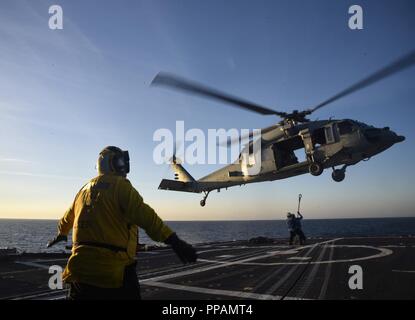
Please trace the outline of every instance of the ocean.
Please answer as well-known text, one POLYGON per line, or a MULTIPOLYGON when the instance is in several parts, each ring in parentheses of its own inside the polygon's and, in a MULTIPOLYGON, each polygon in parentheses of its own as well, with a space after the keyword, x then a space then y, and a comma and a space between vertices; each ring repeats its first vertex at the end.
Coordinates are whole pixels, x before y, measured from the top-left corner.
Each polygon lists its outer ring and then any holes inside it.
MULTIPOLYGON (((276 238, 286 238, 288 233, 285 220, 259 220, 257 221, 170 221, 166 222, 180 237, 192 244, 209 242, 243 240, 260 236, 276 238)), ((303 219, 303 230, 308 237, 346 237, 369 236, 394 236, 415 235, 415 218, 387 218, 365 219, 303 219)), ((15 248, 22 252, 62 252, 70 242, 59 244, 52 248, 46 250, 46 243, 56 235, 57 220, 26 220, 0 219, 0 248, 15 248)), ((148 237, 143 230, 140 230, 140 243, 155 244, 148 237)))

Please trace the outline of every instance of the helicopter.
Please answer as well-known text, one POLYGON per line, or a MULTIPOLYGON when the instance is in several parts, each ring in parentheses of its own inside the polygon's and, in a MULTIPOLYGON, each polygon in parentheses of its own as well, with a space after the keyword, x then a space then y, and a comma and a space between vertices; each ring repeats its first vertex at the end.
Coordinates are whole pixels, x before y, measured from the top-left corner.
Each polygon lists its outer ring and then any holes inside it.
MULTIPOLYGON (((394 132, 388 127, 378 128, 356 120, 346 119, 310 120, 308 116, 339 99, 364 88, 405 69, 415 64, 415 50, 404 56, 324 101, 312 107, 301 111, 297 110, 290 112, 277 111, 261 105, 250 102, 169 73, 159 72, 150 85, 155 86, 161 86, 220 101, 229 105, 264 115, 276 115, 282 119, 277 123, 262 129, 259 141, 261 145, 261 156, 260 171, 256 174, 250 174, 245 166, 250 165, 241 160, 241 155, 236 161, 209 174, 201 179, 195 180, 176 158, 175 151, 172 158, 171 166, 175 174, 174 180, 162 179, 158 189, 197 193, 204 193, 203 198, 200 202, 201 207, 205 206, 208 195, 211 191, 225 189, 250 183, 279 180, 308 173, 314 176, 320 176, 325 169, 332 168, 332 179, 338 183, 345 179, 346 168, 362 161, 366 161, 396 144, 404 141, 405 137, 394 132), (305 153, 305 160, 300 162, 294 152, 302 148, 305 153)), ((252 140, 243 147, 252 149, 252 140)))

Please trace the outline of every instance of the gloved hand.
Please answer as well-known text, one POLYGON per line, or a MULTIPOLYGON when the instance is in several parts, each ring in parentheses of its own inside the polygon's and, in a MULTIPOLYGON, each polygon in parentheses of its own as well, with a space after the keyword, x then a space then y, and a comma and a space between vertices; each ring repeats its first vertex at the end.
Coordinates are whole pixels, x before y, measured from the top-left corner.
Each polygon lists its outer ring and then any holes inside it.
POLYGON ((188 263, 192 263, 196 262, 197 258, 197 254, 194 248, 189 244, 182 240, 174 233, 168 237, 165 241, 166 244, 171 245, 171 246, 173 250, 184 264, 188 263))
POLYGON ((48 242, 47 247, 48 248, 54 245, 59 242, 63 241, 67 241, 67 236, 63 235, 57 235, 55 238, 48 242))

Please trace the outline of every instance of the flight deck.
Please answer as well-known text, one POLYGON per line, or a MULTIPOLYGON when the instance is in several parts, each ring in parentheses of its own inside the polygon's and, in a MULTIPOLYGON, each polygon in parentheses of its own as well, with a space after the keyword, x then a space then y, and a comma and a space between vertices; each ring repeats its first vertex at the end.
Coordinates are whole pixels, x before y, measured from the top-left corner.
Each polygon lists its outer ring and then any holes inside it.
MULTIPOLYGON (((183 266, 170 248, 158 248, 153 250, 137 252, 137 270, 140 280, 142 299, 147 300, 194 299, 198 300, 227 299, 289 300, 306 299, 310 300, 367 299, 415 299, 415 236, 396 237, 334 238, 330 239, 316 238, 310 239, 306 245, 289 246, 286 239, 260 239, 256 241, 235 241, 194 245, 199 255, 198 263, 183 266)), ((45 300, 65 299, 66 289, 51 290, 48 285, 50 276, 49 269, 52 265, 65 266, 69 254, 46 254, 26 254, 2 256, 0 266, 0 299, 36 299, 45 300)))

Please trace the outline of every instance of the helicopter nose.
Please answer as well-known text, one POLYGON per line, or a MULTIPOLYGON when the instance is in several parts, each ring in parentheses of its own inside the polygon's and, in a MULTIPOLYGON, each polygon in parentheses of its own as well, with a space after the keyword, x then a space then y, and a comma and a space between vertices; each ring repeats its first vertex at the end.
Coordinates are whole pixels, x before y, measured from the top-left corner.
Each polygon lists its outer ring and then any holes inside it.
MULTIPOLYGON (((393 142, 395 143, 399 143, 404 141, 405 140, 405 136, 399 135, 392 131, 387 127, 387 131, 389 131, 392 135, 391 137, 393 142)), ((385 127, 384 130, 386 129, 385 127)))
POLYGON ((405 140, 405 136, 399 135, 397 135, 395 139, 396 141, 396 143, 403 142, 405 140))
POLYGON ((398 135, 387 127, 386 127, 382 129, 378 128, 372 128, 365 130, 364 134, 366 138, 369 142, 377 144, 378 143, 382 143, 393 144, 401 142, 405 140, 405 136, 398 135))
POLYGON ((384 138, 385 134, 385 132, 388 136, 390 133, 389 129, 382 129, 384 130, 377 128, 371 128, 364 130, 363 133, 367 140, 371 143, 379 143, 384 138))

